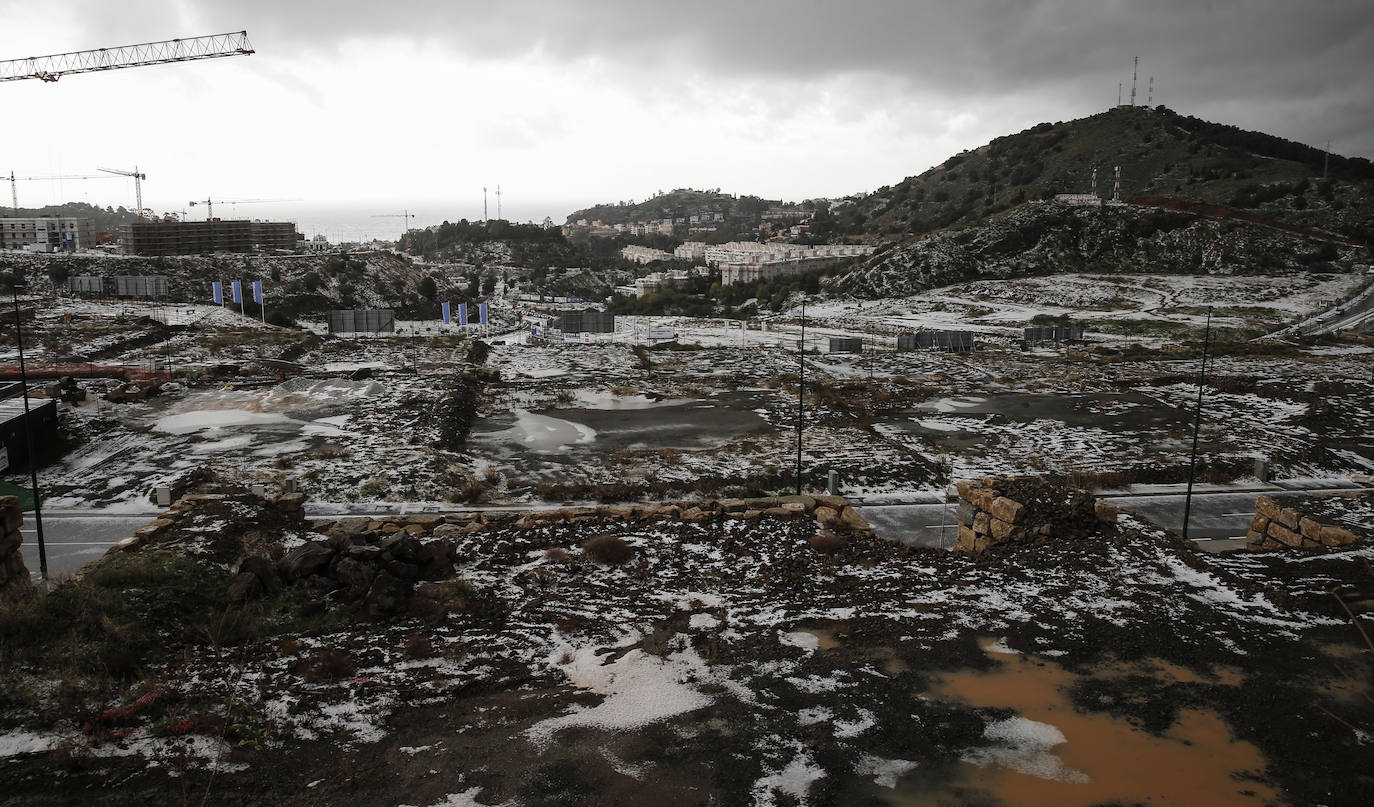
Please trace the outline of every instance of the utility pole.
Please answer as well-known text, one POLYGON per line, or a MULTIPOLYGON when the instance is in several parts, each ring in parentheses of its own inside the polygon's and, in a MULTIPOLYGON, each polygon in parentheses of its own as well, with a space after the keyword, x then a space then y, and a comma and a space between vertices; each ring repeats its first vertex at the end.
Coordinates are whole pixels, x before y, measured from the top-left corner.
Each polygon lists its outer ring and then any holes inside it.
POLYGON ((34 506, 35 532, 39 556, 41 578, 46 581, 48 577, 47 561, 41 513, 41 496, 37 479, 37 459, 33 439, 22 340, 22 326, 17 299, 17 291, 26 284, 16 282, 12 287, 12 297, 14 309, 19 360, 24 414, 24 427, 34 506))
POLYGON ((488 220, 488 199, 487 194, 488 190, 485 185, 483 188, 483 223, 485 224, 488 220))
POLYGON ((799 379, 797 425, 796 493, 800 496, 802 492, 802 466, 804 387, 805 335, 805 305, 806 299, 803 295, 801 309, 801 337, 799 343, 799 379))
POLYGON ((1203 391, 1210 336, 1210 319, 1213 307, 1209 306, 1207 316, 1204 343, 1204 348, 1198 385, 1198 397, 1195 418, 1195 426, 1192 445, 1187 491, 1185 499, 1185 508, 1182 533, 1184 540, 1188 539, 1192 492, 1195 478, 1195 470, 1199 439, 1203 391))

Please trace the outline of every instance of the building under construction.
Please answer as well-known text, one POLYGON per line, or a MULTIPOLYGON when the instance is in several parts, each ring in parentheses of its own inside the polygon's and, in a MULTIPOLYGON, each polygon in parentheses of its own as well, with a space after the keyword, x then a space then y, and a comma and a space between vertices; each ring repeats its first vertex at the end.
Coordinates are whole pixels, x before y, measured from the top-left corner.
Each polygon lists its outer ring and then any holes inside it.
POLYGON ((293 222, 262 222, 258 221, 213 219, 208 221, 148 221, 123 224, 119 230, 121 247, 126 254, 149 256, 207 254, 220 252, 245 253, 261 250, 293 250, 300 239, 293 222))

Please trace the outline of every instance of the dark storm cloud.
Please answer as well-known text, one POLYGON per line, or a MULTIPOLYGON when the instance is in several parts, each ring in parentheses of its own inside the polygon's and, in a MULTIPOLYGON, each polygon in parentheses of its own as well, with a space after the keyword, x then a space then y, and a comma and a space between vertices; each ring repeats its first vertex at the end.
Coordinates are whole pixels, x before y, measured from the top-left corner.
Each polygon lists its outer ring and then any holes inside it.
POLYGON ((1130 85, 1132 56, 1142 56, 1138 100, 1144 103, 1148 75, 1156 76, 1157 99, 1180 111, 1315 143, 1331 138, 1337 151, 1374 156, 1374 95, 1364 86, 1374 62, 1374 16, 1365 2, 1294 2, 1290 0, 1172 1, 913 2, 909 0, 819 0, 649 3, 624 0, 514 0, 485 2, 340 0, 238 0, 232 3, 141 2, 90 4, 85 12, 93 34, 158 39, 171 23, 200 25, 207 31, 246 29, 263 55, 323 50, 361 57, 371 37, 419 38, 470 57, 495 58, 539 52, 556 61, 590 57, 644 69, 705 73, 714 78, 816 80, 840 74, 895 79, 911 93, 932 93, 947 98, 1036 100, 1048 120, 1070 118, 1113 103, 1118 80, 1130 85))

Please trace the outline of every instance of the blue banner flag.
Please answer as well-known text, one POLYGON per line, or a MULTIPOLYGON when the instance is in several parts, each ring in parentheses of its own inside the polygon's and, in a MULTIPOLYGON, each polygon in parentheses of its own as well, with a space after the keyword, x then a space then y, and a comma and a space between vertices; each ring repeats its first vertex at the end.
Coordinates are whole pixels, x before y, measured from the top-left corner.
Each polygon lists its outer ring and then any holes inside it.
POLYGON ((468 326, 468 311, 466 302, 461 302, 458 307, 458 317, 460 326, 468 326))
POLYGON ((232 301, 237 304, 242 304, 242 292, 241 281, 236 280, 231 282, 231 293, 232 301))
POLYGON ((255 303, 261 304, 263 301, 263 292, 262 281, 256 280, 252 282, 253 299, 255 303))
POLYGON ((451 323, 450 314, 450 302, 441 302, 441 314, 443 323, 447 325, 451 323))
POLYGON ((486 301, 479 303, 479 320, 480 324, 484 325, 488 324, 488 309, 486 301))
POLYGON ((223 304, 223 290, 221 281, 212 281, 212 295, 214 304, 223 304))

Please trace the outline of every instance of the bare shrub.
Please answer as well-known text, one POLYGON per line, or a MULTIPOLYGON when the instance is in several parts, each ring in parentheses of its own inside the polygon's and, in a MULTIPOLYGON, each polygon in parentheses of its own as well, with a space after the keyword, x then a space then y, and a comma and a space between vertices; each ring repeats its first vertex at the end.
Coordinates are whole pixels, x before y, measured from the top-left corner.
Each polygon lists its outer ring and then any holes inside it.
POLYGON ((570 556, 568 551, 560 547, 554 547, 546 551, 543 556, 544 563, 561 563, 566 561, 570 556))
POLYGON ((459 493, 463 500, 472 503, 477 503, 482 499, 486 492, 486 486, 481 482, 473 480, 461 486, 459 493))
POLYGON ((570 390, 566 388, 561 388, 555 392, 554 397, 556 402, 560 404, 571 404, 575 399, 574 393, 570 390))
POLYGON ((493 466, 489 466, 484 473, 483 478, 487 485, 491 487, 498 487, 502 481, 502 475, 499 469, 493 466))
POLYGON ((635 554, 634 549, 620 537, 612 534, 603 534, 591 538, 582 545, 583 554, 594 562, 606 565, 621 565, 629 561, 635 554))
POLYGON ((434 655, 433 645, 428 635, 418 631, 409 636, 401 648, 404 655, 411 659, 429 658, 434 655))
POLYGON ((293 672, 312 682, 335 680, 352 675, 355 668, 353 660, 347 651, 335 648, 322 648, 293 665, 293 672))

